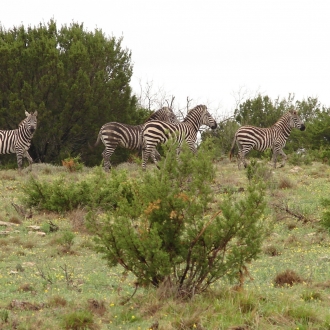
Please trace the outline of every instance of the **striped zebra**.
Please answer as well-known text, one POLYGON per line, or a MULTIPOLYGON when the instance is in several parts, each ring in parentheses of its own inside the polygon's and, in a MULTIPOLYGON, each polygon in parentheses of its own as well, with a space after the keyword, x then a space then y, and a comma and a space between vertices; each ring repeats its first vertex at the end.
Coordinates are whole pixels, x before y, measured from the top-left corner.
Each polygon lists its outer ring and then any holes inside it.
POLYGON ((7 154, 16 153, 17 159, 18 169, 21 170, 23 157, 27 157, 30 167, 33 161, 28 152, 29 146, 30 148, 32 138, 37 127, 37 111, 29 113, 25 111, 26 118, 19 124, 18 129, 10 130, 0 130, 0 154, 7 154))
MULTIPOLYGON (((197 134, 199 129, 202 125, 206 125, 213 129, 217 128, 217 123, 207 110, 206 105, 199 105, 190 110, 184 120, 178 124, 174 124, 157 121, 152 121, 145 124, 143 129, 142 136, 143 140, 142 147, 142 167, 145 171, 147 161, 152 154, 159 143, 165 143, 171 136, 179 144, 179 148, 184 140, 187 142, 190 149, 193 153, 196 153, 196 148, 195 144, 197 139, 197 134)), ((157 165, 157 160, 153 157, 153 162, 157 165)))
POLYGON ((274 125, 268 128, 261 128, 253 126, 243 126, 238 129, 235 135, 230 152, 230 159, 232 158, 236 143, 238 147, 238 167, 239 169, 242 162, 246 168, 247 164, 245 158, 249 151, 253 149, 261 151, 271 148, 273 153, 272 160, 276 169, 277 156, 280 155, 283 157, 282 166, 284 166, 287 158, 286 154, 282 151, 291 132, 292 128, 297 128, 304 132, 305 127, 296 110, 291 110, 283 115, 274 125))
MULTIPOLYGON (((105 145, 105 149, 102 154, 104 161, 104 169, 107 173, 111 167, 110 158, 113 153, 118 146, 128 149, 133 150, 141 150, 142 138, 141 136, 143 124, 139 125, 129 125, 116 122, 110 122, 103 125, 100 130, 98 136, 97 140, 94 145, 95 148, 101 140, 104 145, 105 145)), ((155 112, 148 118, 146 122, 154 120, 167 121, 165 122, 177 123, 179 122, 177 118, 171 109, 167 107, 163 107, 155 112)), ((152 157, 160 157, 160 156, 156 149, 152 157)))

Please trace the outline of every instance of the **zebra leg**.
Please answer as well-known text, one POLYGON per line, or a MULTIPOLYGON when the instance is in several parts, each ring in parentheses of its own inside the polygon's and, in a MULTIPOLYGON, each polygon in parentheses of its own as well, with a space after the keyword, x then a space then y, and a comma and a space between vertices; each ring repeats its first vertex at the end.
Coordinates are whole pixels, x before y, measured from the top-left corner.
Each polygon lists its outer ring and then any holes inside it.
POLYGON ((104 162, 103 167, 104 165, 104 170, 105 172, 109 172, 109 169, 111 169, 110 156, 111 156, 107 151, 107 149, 105 149, 102 154, 104 162))
POLYGON ((142 148, 142 170, 145 171, 146 169, 146 165, 150 156, 153 158, 153 162, 157 165, 157 159, 156 161, 154 150, 147 146, 142 148))
POLYGON ((30 168, 32 171, 32 166, 33 160, 29 154, 28 151, 25 150, 23 154, 23 157, 27 158, 29 163, 30 168))
POLYGON ((105 145, 105 147, 106 147, 102 154, 104 162, 103 165, 105 172, 109 172, 109 169, 111 169, 110 157, 111 157, 115 150, 118 145, 118 143, 109 145, 105 145))
POLYGON ((241 162, 244 166, 245 169, 247 167, 247 163, 245 158, 245 154, 246 154, 241 148, 238 152, 238 157, 237 155, 238 163, 238 168, 240 171, 241 167, 241 162))
POLYGON ((157 167, 159 169, 158 163, 158 159, 162 158, 161 157, 157 150, 156 149, 156 148, 152 150, 150 154, 151 158, 152 158, 153 162, 157 167))
POLYGON ((22 170, 23 154, 22 152, 18 151, 16 153, 17 158, 18 170, 20 171, 22 170))
POLYGON ((156 161, 160 160, 161 158, 161 156, 155 147, 153 155, 154 158, 152 159, 156 159, 156 161))
POLYGON ((284 153, 282 149, 280 149, 278 153, 279 154, 281 155, 283 159, 282 160, 281 166, 279 167, 284 167, 287 159, 287 155, 284 153))
POLYGON ((245 164, 244 165, 245 168, 246 166, 246 164, 243 151, 242 145, 237 141, 238 152, 237 156, 237 160, 238 170, 242 169, 241 168, 241 163, 245 164))

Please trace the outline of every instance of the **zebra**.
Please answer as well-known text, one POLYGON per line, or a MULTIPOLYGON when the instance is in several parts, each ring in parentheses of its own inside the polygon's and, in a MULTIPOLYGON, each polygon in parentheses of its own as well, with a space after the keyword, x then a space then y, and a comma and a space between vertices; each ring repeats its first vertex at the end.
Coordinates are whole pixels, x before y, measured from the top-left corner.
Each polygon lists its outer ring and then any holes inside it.
POLYGON ((287 155, 282 151, 291 132, 292 128, 297 128, 304 132, 305 127, 296 110, 291 110, 284 114, 273 126, 266 128, 261 128, 253 126, 243 126, 238 129, 235 135, 230 152, 230 159, 232 158, 235 147, 235 143, 237 143, 238 149, 238 168, 240 168, 241 161, 246 168, 247 164, 245 158, 249 151, 253 149, 261 151, 271 148, 273 153, 272 158, 274 168, 276 168, 277 156, 281 155, 283 159, 282 162, 281 167, 285 165, 287 155))
MULTIPOLYGON (((102 154, 104 161, 104 169, 107 173, 111 167, 110 158, 113 153, 118 146, 128 149, 133 150, 141 150, 142 140, 141 136, 143 124, 137 125, 130 125, 117 122, 110 122, 103 125, 100 130, 98 136, 97 140, 94 145, 95 148, 101 140, 104 145, 105 145, 105 149, 102 154)), ((179 122, 177 118, 171 109, 167 107, 163 107, 155 112, 148 118, 146 122, 154 120, 167 121, 165 122, 177 123, 179 122)), ((160 156, 156 149, 152 157, 160 157, 160 156)))
MULTIPOLYGON (((157 120, 148 122, 143 126, 142 137, 143 141, 142 146, 142 169, 145 170, 147 161, 152 154, 159 143, 165 143, 171 136, 179 145, 179 149, 184 140, 187 142, 190 149, 195 154, 197 150, 195 145, 197 138, 197 134, 199 129, 202 125, 206 125, 213 129, 217 128, 217 123, 207 110, 206 105, 199 105, 189 111, 188 114, 183 121, 177 124, 166 123, 157 120)), ((156 165, 158 164, 154 156, 153 160, 156 165)))
POLYGON ((16 153, 19 172, 22 168, 23 157, 27 157, 28 161, 31 168, 33 161, 31 157, 28 152, 29 146, 30 148, 32 138, 37 128, 37 111, 29 113, 25 111, 26 118, 20 122, 17 129, 11 130, 0 130, 0 154, 7 154, 16 153))

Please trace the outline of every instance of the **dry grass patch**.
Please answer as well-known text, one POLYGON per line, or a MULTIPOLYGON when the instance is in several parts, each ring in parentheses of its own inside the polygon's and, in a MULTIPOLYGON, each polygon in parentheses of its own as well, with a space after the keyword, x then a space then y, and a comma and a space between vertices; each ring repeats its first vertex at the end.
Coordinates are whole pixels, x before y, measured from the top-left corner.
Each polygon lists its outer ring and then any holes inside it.
POLYGON ((67 217, 71 223, 72 229, 75 232, 84 233, 88 233, 88 231, 85 224, 85 217, 87 212, 85 210, 81 209, 77 209, 67 213, 67 217))
POLYGON ((65 307, 67 304, 67 300, 64 298, 58 295, 56 295, 49 298, 48 303, 47 305, 51 307, 65 307))
POLYGON ((15 181, 16 179, 16 175, 14 174, 3 172, 1 172, 0 177, 1 180, 4 181, 15 181))
POLYGON ((290 179, 286 177, 283 177, 279 178, 278 184, 278 188, 281 189, 290 189, 294 187, 294 185, 290 179))
POLYGON ((268 245, 263 248, 263 252, 267 255, 272 256, 277 256, 281 254, 281 250, 277 247, 274 245, 268 245))
POLYGON ((36 247, 36 242, 35 242, 31 240, 32 241, 26 241, 21 243, 22 247, 26 249, 32 249, 36 247))
POLYGON ((25 283, 21 285, 20 285, 18 289, 18 291, 25 292, 30 292, 34 291, 34 290, 33 286, 29 283, 25 283))
POLYGON ((105 304, 104 301, 99 301, 95 299, 89 299, 88 302, 88 310, 92 312, 94 314, 98 314, 96 315, 102 316, 105 314, 106 310, 105 304))
POLYGON ((11 218, 10 216, 9 222, 11 223, 18 224, 22 224, 22 222, 18 217, 14 216, 12 216, 11 218))
POLYGON ((300 277, 295 271, 288 269, 287 270, 281 273, 277 274, 275 278, 274 279, 275 286, 279 287, 292 286, 295 284, 304 282, 303 278, 300 277))
POLYGON ((290 235, 285 239, 283 243, 284 243, 284 246, 296 246, 301 245, 301 238, 295 235, 296 234, 291 234, 293 235, 290 235))
POLYGON ((0 245, 1 249, 6 246, 8 246, 9 242, 10 241, 6 238, 0 238, 0 245))
POLYGON ((289 230, 291 231, 292 230, 296 228, 297 228, 297 223, 294 221, 289 221, 286 225, 288 229, 289 230))

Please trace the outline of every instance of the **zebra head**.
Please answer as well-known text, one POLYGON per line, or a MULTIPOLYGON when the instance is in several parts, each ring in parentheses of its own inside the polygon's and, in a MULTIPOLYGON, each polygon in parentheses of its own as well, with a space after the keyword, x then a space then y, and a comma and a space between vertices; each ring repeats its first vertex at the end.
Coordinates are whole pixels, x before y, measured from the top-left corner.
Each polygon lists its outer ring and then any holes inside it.
POLYGON ((295 110, 291 110, 290 112, 291 116, 290 121, 290 126, 293 128, 297 128, 303 131, 305 130, 305 126, 298 114, 299 113, 295 110))
POLYGON ((37 111, 29 113, 26 111, 25 110, 25 115, 28 117, 21 123, 24 123, 24 126, 29 130, 31 134, 33 134, 37 128, 37 111))
POLYGON ((217 128, 217 124, 215 120, 208 111, 206 106, 205 105, 201 105, 196 107, 196 108, 199 107, 201 112, 201 123, 202 125, 206 125, 212 129, 213 129, 217 128))

